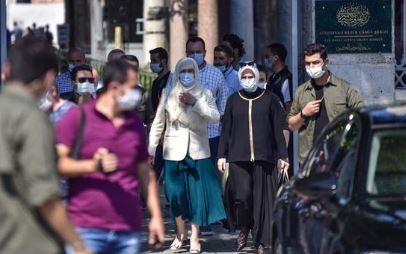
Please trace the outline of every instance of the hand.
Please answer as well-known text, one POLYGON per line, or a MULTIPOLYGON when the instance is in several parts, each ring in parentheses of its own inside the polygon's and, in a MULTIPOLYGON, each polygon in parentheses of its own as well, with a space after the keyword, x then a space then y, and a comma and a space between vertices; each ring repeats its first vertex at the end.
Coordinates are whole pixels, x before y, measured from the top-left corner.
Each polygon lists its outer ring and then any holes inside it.
POLYGON ((181 102, 187 105, 194 105, 196 103, 197 99, 189 93, 180 93, 179 98, 180 102, 181 102))
POLYGON ((305 116, 310 117, 318 113, 320 110, 321 103, 323 99, 319 99, 321 100, 317 100, 308 102, 302 110, 302 111, 305 116))
POLYGON ((286 159, 279 159, 278 162, 278 169, 279 169, 281 173, 287 173, 287 169, 288 170, 290 165, 288 161, 288 158, 284 158, 286 159))
POLYGON ((104 173, 110 173, 116 171, 118 167, 118 159, 116 155, 112 153, 111 153, 105 148, 99 148, 94 155, 93 158, 95 161, 101 160, 101 168, 104 173))
POLYGON ((88 251, 90 250, 84 249, 82 250, 74 250, 74 254, 92 254, 92 252, 88 251))
POLYGON ((155 161, 155 157, 153 156, 149 156, 148 159, 148 164, 151 164, 149 165, 154 166, 155 161))
POLYGON ((226 166, 226 159, 224 158, 220 158, 219 160, 218 158, 217 164, 218 170, 223 173, 225 172, 226 166))
POLYGON ((156 217, 158 218, 151 218, 151 219, 148 226, 149 230, 148 243, 156 248, 160 248, 164 242, 164 225, 161 217, 156 217))

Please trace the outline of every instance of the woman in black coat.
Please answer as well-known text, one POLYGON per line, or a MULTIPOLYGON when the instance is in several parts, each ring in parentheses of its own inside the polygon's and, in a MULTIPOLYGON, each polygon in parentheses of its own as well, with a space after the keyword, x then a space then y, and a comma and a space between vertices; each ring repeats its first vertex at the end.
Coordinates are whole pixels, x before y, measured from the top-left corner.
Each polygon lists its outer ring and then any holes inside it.
POLYGON ((264 253, 271 244, 271 228, 272 206, 278 185, 278 168, 285 171, 289 166, 287 148, 283 132, 286 121, 286 113, 278 97, 267 90, 262 89, 258 87, 259 72, 255 65, 241 67, 238 73, 242 90, 231 95, 228 100, 223 118, 218 154, 218 169, 224 172, 227 163, 229 163, 229 174, 225 190, 225 203, 228 215, 228 222, 230 229, 241 229, 237 242, 238 246, 237 251, 241 251, 246 246, 248 233, 252 229, 252 236, 258 253, 264 253))

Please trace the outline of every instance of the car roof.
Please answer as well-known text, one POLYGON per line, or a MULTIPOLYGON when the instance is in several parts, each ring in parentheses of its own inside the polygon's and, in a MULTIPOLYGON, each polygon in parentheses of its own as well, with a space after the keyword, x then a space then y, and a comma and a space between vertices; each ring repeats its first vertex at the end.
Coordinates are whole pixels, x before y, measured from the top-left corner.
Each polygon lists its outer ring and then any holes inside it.
POLYGON ((383 105, 379 105, 363 107, 356 110, 362 115, 366 115, 369 119, 371 124, 374 125, 398 124, 406 124, 406 103, 404 102, 402 103, 398 103, 383 105))

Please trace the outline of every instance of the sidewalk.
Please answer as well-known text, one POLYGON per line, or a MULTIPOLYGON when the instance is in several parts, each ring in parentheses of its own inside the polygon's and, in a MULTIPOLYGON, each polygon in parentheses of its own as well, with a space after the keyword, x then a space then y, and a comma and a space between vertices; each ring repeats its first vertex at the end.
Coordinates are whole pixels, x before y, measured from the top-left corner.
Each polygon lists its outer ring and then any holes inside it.
MULTIPOLYGON (((202 236, 201 241, 202 253, 236 253, 236 241, 238 234, 236 233, 230 233, 220 225, 212 225, 211 227, 214 232, 214 236, 202 236)), ((186 244, 182 249, 175 251, 168 249, 173 240, 175 236, 175 227, 174 222, 170 219, 169 210, 168 206, 164 208, 165 200, 162 194, 161 196, 161 203, 163 206, 163 213, 166 232, 166 236, 165 243, 161 249, 156 250, 151 248, 147 243, 147 230, 148 215, 146 209, 144 212, 144 221, 142 239, 143 244, 142 245, 141 253, 189 253, 189 248, 190 246, 188 242, 186 244)), ((249 242, 243 252, 239 253, 255 253, 254 249, 251 247, 253 243, 249 242)), ((190 228, 189 224, 188 226, 189 230, 190 228)))

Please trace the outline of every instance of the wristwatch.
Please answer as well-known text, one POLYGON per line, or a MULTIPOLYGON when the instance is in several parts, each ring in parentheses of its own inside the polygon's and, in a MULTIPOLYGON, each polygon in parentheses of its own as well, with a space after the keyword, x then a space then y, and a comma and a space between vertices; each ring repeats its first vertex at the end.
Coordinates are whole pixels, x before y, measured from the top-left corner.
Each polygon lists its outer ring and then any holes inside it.
POLYGON ((300 117, 304 120, 310 119, 309 118, 309 117, 304 115, 303 112, 303 110, 301 110, 300 113, 300 117))

